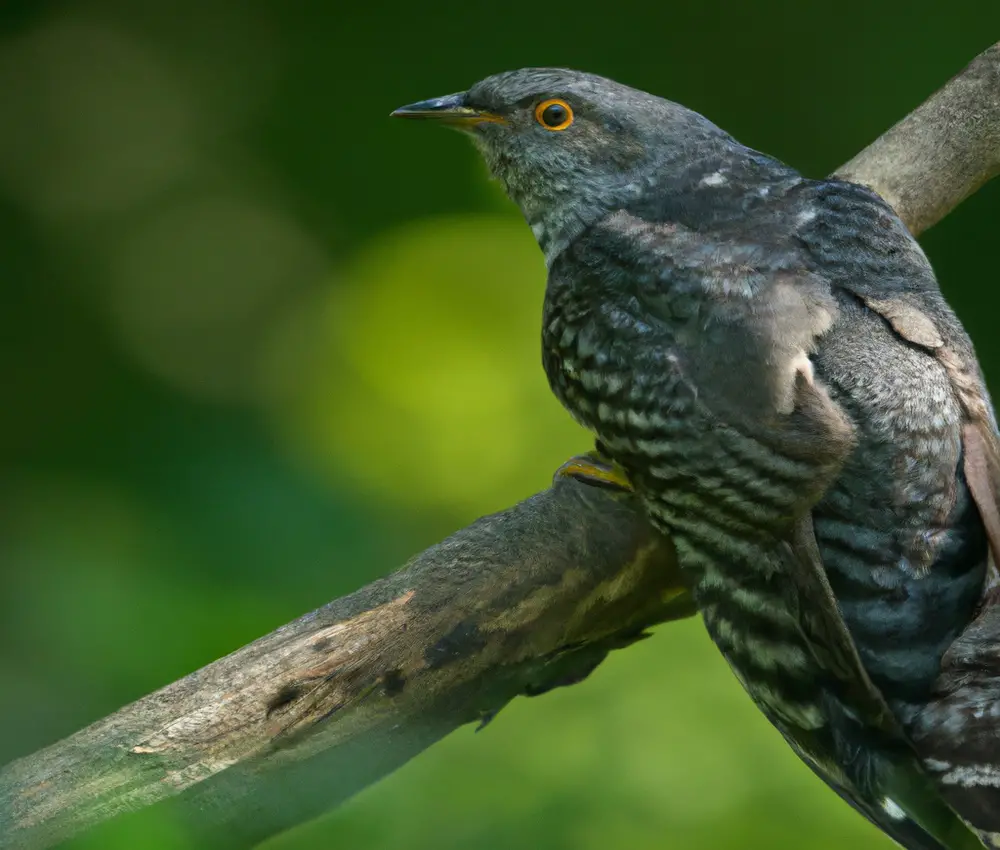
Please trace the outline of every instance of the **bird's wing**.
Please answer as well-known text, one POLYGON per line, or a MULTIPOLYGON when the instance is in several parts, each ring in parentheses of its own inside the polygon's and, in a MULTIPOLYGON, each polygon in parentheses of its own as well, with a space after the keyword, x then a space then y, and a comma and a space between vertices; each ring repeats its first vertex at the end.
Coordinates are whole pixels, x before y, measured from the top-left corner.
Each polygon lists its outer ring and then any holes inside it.
POLYGON ((944 656, 935 697, 910 725, 909 733, 928 773, 950 806, 977 829, 987 845, 1000 847, 1000 688, 1000 536, 1000 443, 989 397, 972 345, 940 294, 932 270, 924 254, 889 207, 863 187, 831 183, 844 227, 850 228, 852 238, 865 240, 867 252, 889 268, 888 275, 854 275, 838 283, 883 320, 901 340, 930 354, 942 367, 963 410, 962 445, 962 473, 986 531, 991 558, 978 614, 944 656))
POLYGON ((790 603, 796 605, 800 626, 819 663, 835 679, 829 684, 827 713, 837 754, 832 763, 803 756, 807 739, 797 730, 781 730, 791 745, 827 784, 879 828, 908 850, 981 850, 982 842, 952 810, 922 766, 882 696, 868 676, 841 615, 821 560, 809 516, 800 521, 785 553, 793 585, 789 589, 790 603))
POLYGON ((975 357, 963 337, 949 332, 951 328, 919 309, 911 295, 899 294, 881 298, 864 298, 868 307, 881 315, 902 338, 933 353, 944 368, 963 409, 962 448, 962 471, 988 537, 990 553, 988 574, 977 616, 947 651, 935 689, 935 698, 917 715, 911 734, 926 766, 952 807, 978 828, 991 846, 1000 846, 1000 711, 997 707, 1000 696, 1000 582, 996 571, 1000 556, 1000 451, 993 415, 975 357))
MULTIPOLYGON (((829 772, 822 766, 815 763, 801 753, 793 742, 789 741, 790 745, 817 776, 843 800, 896 843, 907 850, 951 850, 951 846, 940 841, 909 817, 900 818, 896 817, 898 813, 890 807, 876 806, 865 800, 854 787, 829 772)), ((978 850, 983 850, 978 843, 973 846, 978 850)))
POLYGON ((958 320, 944 300, 927 257, 889 206, 870 190, 856 185, 832 181, 823 183, 815 203, 836 208, 836 215, 827 219, 826 229, 846 231, 841 234, 820 233, 821 239, 800 232, 799 238, 822 263, 822 254, 841 239, 853 245, 855 254, 876 265, 878 273, 863 274, 864 268, 852 268, 852 273, 833 282, 835 287, 848 292, 879 317, 903 341, 931 355, 942 367, 963 410, 963 472, 986 531, 994 564, 1000 563, 1000 441, 988 391, 971 343, 958 320))
POLYGON ((928 771, 951 806, 978 829, 988 846, 1000 847, 1000 699, 1000 606, 992 590, 978 616, 953 643, 944 658, 934 697, 909 726, 911 735, 928 771))
MULTIPOLYGON (((798 755, 838 794, 886 834, 908 850, 981 850, 982 843, 949 805, 927 773, 880 691, 872 682, 858 654, 827 577, 813 529, 811 512, 798 519, 789 540, 781 547, 786 566, 784 573, 791 580, 786 587, 788 608, 795 612, 804 640, 828 678, 825 686, 827 727, 818 731, 798 729, 780 721, 775 724, 798 755)), ((829 396, 800 376, 796 383, 795 413, 809 417, 811 433, 821 433, 825 423, 830 421, 829 396)), ((837 428, 830 429, 830 440, 836 440, 837 428)))
MULTIPOLYGON (((677 223, 650 221, 623 210, 610 215, 594 227, 594 236, 575 247, 574 259, 588 271, 595 286, 617 286, 605 299, 613 305, 635 302, 635 316, 658 326, 651 329, 658 344, 669 345, 671 365, 692 389, 693 402, 716 421, 810 467, 809 488, 795 494, 795 509, 807 511, 836 477, 854 445, 853 426, 820 385, 813 383, 810 358, 819 338, 831 328, 838 310, 827 281, 809 272, 796 245, 770 248, 737 232, 692 229, 677 223)), ((618 327, 618 333, 644 333, 632 327, 618 327)))
MULTIPOLYGON (((924 769, 878 688, 873 684, 859 656, 830 585, 813 530, 811 513, 798 520, 790 540, 784 546, 786 573, 792 580, 787 589, 790 609, 796 611, 800 628, 821 669, 829 673, 826 710, 834 753, 831 762, 814 756, 825 749, 808 741, 814 733, 779 727, 792 747, 833 790, 890 837, 908 850, 981 850, 982 843, 948 805, 924 769)), ((817 388, 800 380, 797 387, 796 411, 820 408, 826 397, 816 399, 817 388)))
POLYGON ((982 521, 989 541, 992 577, 996 577, 996 564, 1000 563, 1000 443, 987 391, 971 346, 947 315, 942 316, 933 306, 929 309, 921 296, 911 293, 881 293, 876 296, 861 291, 858 295, 868 308, 882 317, 900 338, 932 355, 944 369, 953 391, 961 404, 964 416, 962 439, 963 474, 982 521))

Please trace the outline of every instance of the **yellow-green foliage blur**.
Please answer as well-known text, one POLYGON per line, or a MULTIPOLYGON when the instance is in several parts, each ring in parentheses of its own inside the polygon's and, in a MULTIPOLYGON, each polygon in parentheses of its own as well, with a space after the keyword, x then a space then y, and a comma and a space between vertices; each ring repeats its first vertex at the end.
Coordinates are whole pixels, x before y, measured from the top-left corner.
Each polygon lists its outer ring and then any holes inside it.
MULTIPOLYGON (((0 763, 25 755, 379 575, 463 524, 545 487, 555 466, 590 443, 549 395, 538 359, 544 264, 529 232, 460 135, 387 119, 396 105, 462 89, 488 73, 526 65, 561 64, 602 73, 688 104, 749 143, 818 177, 845 161, 957 71, 1000 33, 1000 4, 928 0, 606 3, 595 0, 444 4, 302 0, 79 0, 75 3, 9 0, 0 9, 0 387, 0 763)), ((366 850, 688 848, 888 848, 890 844, 812 777, 756 712, 693 620, 615 655, 582 685, 515 702, 479 735, 466 727, 337 811, 269 842, 269 850, 366 850)), ((1000 365, 995 235, 1000 189, 985 189, 923 240, 950 299, 970 328, 994 387, 1000 365)), ((164 823, 162 834, 127 835, 109 850, 155 848, 175 833, 164 823)))

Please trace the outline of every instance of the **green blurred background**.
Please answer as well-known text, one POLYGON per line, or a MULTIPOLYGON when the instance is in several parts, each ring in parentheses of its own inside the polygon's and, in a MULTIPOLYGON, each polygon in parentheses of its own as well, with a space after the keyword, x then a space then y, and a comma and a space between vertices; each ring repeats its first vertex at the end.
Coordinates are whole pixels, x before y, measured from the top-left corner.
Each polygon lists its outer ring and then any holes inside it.
MULTIPOLYGON (((460 135, 388 120, 388 111, 403 103, 460 89, 491 72, 525 65, 562 64, 606 74, 701 110, 744 141, 819 177, 835 168, 917 104, 1000 34, 1000 4, 930 0, 657 3, 508 1, 502 4, 229 0, 83 0, 72 2, 7 2, 0 8, 0 381, 0 762, 25 755, 387 571, 450 531, 546 486, 554 467, 590 442, 549 396, 539 364, 538 340, 544 269, 531 236, 460 135)), ((270 842, 269 848, 540 848, 889 847, 888 843, 819 784, 754 710, 695 622, 661 628, 655 638, 614 656, 582 685, 511 705, 484 733, 463 729, 341 809, 270 842)), ((1000 349, 990 318, 998 298, 993 256, 1000 190, 988 187, 923 239, 948 295, 971 330, 995 389, 1000 349)), ((114 847, 156 847, 157 835, 131 836, 114 847)))

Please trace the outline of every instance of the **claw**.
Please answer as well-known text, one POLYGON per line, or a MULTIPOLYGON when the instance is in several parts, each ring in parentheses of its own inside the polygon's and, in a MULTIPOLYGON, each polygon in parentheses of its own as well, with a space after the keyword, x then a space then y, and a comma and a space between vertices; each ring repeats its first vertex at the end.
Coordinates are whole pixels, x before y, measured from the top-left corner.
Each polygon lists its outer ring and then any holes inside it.
POLYGON ((479 712, 479 723, 474 731, 478 733, 488 726, 499 712, 500 709, 492 709, 490 710, 484 710, 479 712))
POLYGON ((563 476, 573 477, 587 484, 628 492, 634 491, 623 468, 599 451, 595 451, 575 456, 563 464, 556 472, 556 477, 563 476))

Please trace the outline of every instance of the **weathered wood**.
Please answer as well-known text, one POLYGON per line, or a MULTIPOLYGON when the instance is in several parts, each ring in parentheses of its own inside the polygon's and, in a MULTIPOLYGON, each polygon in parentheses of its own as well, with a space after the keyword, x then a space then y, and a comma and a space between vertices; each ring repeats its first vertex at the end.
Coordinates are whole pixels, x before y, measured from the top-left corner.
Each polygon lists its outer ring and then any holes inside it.
MULTIPOLYGON (((405 568, 282 628, 60 742, 0 769, 0 850, 39 850, 109 822, 110 828, 130 818, 169 816, 200 846, 243 848, 321 813, 391 771, 459 725, 491 716, 516 695, 536 693, 583 678, 611 649, 631 642, 652 624, 692 614, 691 602, 681 588, 670 543, 652 534, 627 495, 559 477, 553 487, 504 512, 480 520, 412 560, 405 568)), ((913 232, 925 230, 997 172, 1000 161, 1000 45, 983 53, 960 75, 836 174, 866 184, 892 202, 913 232)))
POLYGON ((694 612, 678 585, 671 547, 653 534, 629 505, 630 497, 560 476, 553 487, 500 514, 484 518, 418 556, 399 571, 302 618, 52 746, 0 770, 0 848, 43 848, 121 813, 175 798, 162 808, 177 816, 200 845, 245 847, 325 811, 462 724, 488 718, 517 694, 532 694, 585 676, 611 648, 635 639, 648 625, 694 612))
POLYGON ((891 204, 913 233, 918 234, 934 225, 988 181, 1000 173, 1000 46, 1000 42, 982 53, 940 90, 835 173, 836 177, 869 186, 891 204))

